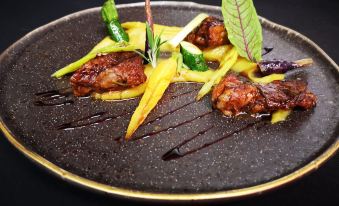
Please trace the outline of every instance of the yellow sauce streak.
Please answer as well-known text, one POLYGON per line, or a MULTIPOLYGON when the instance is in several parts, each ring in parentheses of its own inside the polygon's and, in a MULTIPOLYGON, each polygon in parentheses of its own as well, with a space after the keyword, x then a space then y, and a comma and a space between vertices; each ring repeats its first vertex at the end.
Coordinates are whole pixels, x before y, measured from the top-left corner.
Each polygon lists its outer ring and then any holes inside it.
MULTIPOLYGON (((129 44, 134 45, 137 49, 144 50, 145 48, 145 42, 146 36, 144 35, 145 33, 146 28, 145 23, 139 22, 127 22, 122 24, 122 26, 126 31, 126 32, 129 36, 130 39, 129 44)), ((161 40, 164 41, 168 41, 174 37, 176 36, 176 34, 180 32, 182 28, 178 27, 167 26, 155 24, 154 29, 155 35, 160 35, 161 33, 161 40)), ((161 51, 164 52, 174 52, 179 50, 179 48, 174 48, 168 43, 166 43, 161 46, 161 51)))
POLYGON ((263 84, 267 84, 272 82, 276 80, 284 80, 285 76, 284 74, 273 74, 262 77, 257 77, 255 73, 256 73, 257 68, 253 68, 242 72, 245 73, 247 75, 250 80, 256 83, 263 84))

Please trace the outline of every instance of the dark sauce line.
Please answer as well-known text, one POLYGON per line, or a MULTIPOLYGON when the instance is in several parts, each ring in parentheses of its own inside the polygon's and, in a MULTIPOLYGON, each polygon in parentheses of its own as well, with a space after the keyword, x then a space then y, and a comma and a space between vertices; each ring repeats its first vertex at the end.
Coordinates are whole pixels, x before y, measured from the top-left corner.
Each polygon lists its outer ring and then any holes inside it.
POLYGON ((107 112, 101 112, 82 118, 71 122, 62 124, 56 127, 57 130, 67 130, 79 128, 82 128, 86 126, 89 126, 101 123, 112 120, 120 118, 126 115, 131 114, 131 112, 126 112, 119 115, 114 116, 103 117, 107 112), (82 122, 84 121, 88 121, 90 122, 82 123, 82 122), (101 118, 102 116, 103 118, 101 118), (101 119, 98 119, 99 118, 101 119))
MULTIPOLYGON (((96 113, 92 115, 81 118, 67 123, 62 124, 56 127, 57 130, 63 130, 68 129, 75 128, 76 124, 79 123, 84 122, 82 121, 94 119, 102 116, 106 114, 106 112, 99 112, 97 113, 96 113)), ((78 126, 80 126, 79 124, 78 126)))
POLYGON ((65 98, 68 96, 60 95, 52 95, 54 96, 44 98, 45 101, 49 101, 61 99, 65 98))
POLYGON ((192 122, 196 120, 206 116, 212 113, 214 111, 210 110, 212 111, 209 111, 203 114, 193 118, 194 119, 187 120, 176 125, 170 126, 166 128, 156 131, 144 134, 144 135, 133 138, 132 141, 136 141, 144 138, 159 134, 160 133, 174 129, 181 126, 192 122))
POLYGON ((213 126, 212 126, 208 128, 202 131, 201 131, 195 135, 186 140, 185 140, 176 146, 172 149, 165 153, 162 157, 162 158, 164 161, 168 161, 174 159, 175 159, 176 155, 180 155, 180 148, 186 144, 190 142, 198 137, 199 137, 206 134, 207 132, 213 128, 215 127, 213 126))
MULTIPOLYGON (((155 122, 156 121, 160 120, 165 117, 169 115, 174 113, 179 110, 196 102, 195 100, 190 102, 189 102, 175 109, 165 113, 157 117, 156 118, 145 123, 143 124, 145 125, 149 125, 155 122)), ((184 95, 189 94, 198 90, 201 90, 198 88, 178 95, 172 96, 171 99, 174 99, 184 95)))
POLYGON ((264 56, 273 51, 274 48, 272 47, 264 47, 263 50, 264 48, 264 53, 261 55, 264 56))
POLYGON ((108 113, 106 112, 97 112, 99 113, 95 113, 95 114, 84 117, 70 122, 67 124, 74 123, 79 123, 79 122, 92 119, 103 116, 104 115, 108 113))
MULTIPOLYGON (((165 161, 169 161, 171 160, 180 158, 194 153, 206 148, 219 142, 225 139, 241 132, 245 130, 250 128, 256 124, 260 122, 261 121, 257 121, 252 123, 251 123, 222 137, 213 141, 206 143, 201 146, 183 153, 181 151, 180 153, 180 148, 186 144, 199 136, 200 135, 196 135, 189 139, 184 141, 184 142, 175 147, 171 149, 162 156, 162 159, 165 161)), ((204 133, 204 131, 201 132, 204 133)), ((206 130, 205 134, 207 132, 206 130)))
POLYGON ((175 99, 182 96, 192 93, 196 91, 200 90, 200 88, 196 88, 196 89, 186 92, 176 95, 171 96, 171 99, 175 99))
POLYGON ((152 120, 151 120, 146 123, 145 124, 145 125, 149 125, 164 118, 165 117, 174 113, 196 102, 195 100, 192 101, 187 103, 175 109, 165 113, 152 120))
POLYGON ((34 95, 39 98, 39 99, 33 102, 34 105, 37 106, 60 106, 69 105, 74 103, 74 101, 72 100, 67 99, 66 98, 70 96, 72 93, 71 88, 62 88, 64 89, 56 90, 52 90, 44 92, 35 93, 34 95), (66 100, 55 102, 53 101, 58 100, 60 100, 65 98, 66 100))
POLYGON ((54 103, 49 103, 39 100, 35 101, 32 103, 36 106, 62 106, 74 104, 74 101, 72 100, 67 100, 62 102, 54 103))
POLYGON ((62 94, 66 95, 71 94, 71 89, 70 87, 68 88, 64 88, 57 90, 51 90, 43 92, 35 93, 35 96, 39 96, 48 97, 55 95, 62 95, 62 94))

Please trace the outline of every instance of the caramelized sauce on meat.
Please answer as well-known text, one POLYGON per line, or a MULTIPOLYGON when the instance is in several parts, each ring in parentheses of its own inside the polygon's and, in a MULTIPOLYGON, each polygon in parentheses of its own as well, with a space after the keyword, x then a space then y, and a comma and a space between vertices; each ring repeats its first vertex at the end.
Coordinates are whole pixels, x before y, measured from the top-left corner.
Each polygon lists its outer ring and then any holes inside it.
POLYGON ((84 96, 88 95, 92 92, 101 92, 121 90, 128 88, 137 86, 145 82, 147 78, 144 73, 144 69, 143 60, 139 55, 133 52, 119 52, 115 53, 112 53, 105 55, 98 56, 85 64, 71 76, 71 83, 73 90, 75 96, 84 96))
POLYGON ((313 108, 316 104, 317 97, 307 89, 307 84, 304 82, 299 80, 279 81, 275 81, 266 85, 255 84, 247 81, 243 81, 240 77, 234 74, 228 74, 214 89, 212 95, 212 100, 214 108, 221 110, 226 116, 234 116, 243 113, 257 114, 258 113, 270 113, 279 109, 291 109, 296 108, 309 109, 313 108))
POLYGON ((187 36, 186 41, 190 42, 202 49, 210 47, 215 47, 227 44, 229 41, 227 37, 227 32, 224 25, 223 21, 218 19, 214 17, 207 17, 201 24, 201 25, 187 36))

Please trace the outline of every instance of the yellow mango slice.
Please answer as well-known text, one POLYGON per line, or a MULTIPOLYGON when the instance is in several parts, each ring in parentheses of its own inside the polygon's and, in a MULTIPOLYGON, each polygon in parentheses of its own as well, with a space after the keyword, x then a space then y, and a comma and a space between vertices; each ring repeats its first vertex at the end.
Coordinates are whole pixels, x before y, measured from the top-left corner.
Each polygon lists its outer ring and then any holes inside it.
MULTIPOLYGON (((145 23, 139 22, 127 22, 122 24, 122 26, 126 31, 126 32, 129 36, 130 39, 129 44, 134 45, 137 49, 144 50, 145 48, 145 42, 146 36, 144 35, 146 31, 145 32, 146 28, 145 23)), ((161 40, 164 41, 168 41, 174 37, 180 32, 182 28, 178 27, 167 26, 155 24, 154 29, 155 35, 160 35, 161 33, 161 40)), ((174 48, 168 43, 166 43, 161 46, 160 50, 163 52, 171 52, 178 51, 178 48, 174 48)))
POLYGON ((203 50, 203 54, 204 58, 208 61, 217 61, 221 62, 223 57, 224 57, 225 53, 229 51, 232 47, 231 45, 223 45, 225 46, 221 46, 210 49, 207 49, 203 50))
POLYGON ((257 64, 247 60, 246 58, 240 57, 239 57, 236 62, 232 67, 231 69, 236 72, 239 73, 244 72, 242 71, 246 71, 250 69, 254 69, 257 68, 257 64))
POLYGON ((270 83, 276 80, 284 80, 285 76, 284 74, 273 74, 262 77, 257 77, 255 73, 257 68, 253 68, 243 72, 248 76, 248 78, 252 81, 256 83, 265 84, 266 84, 270 83))
POLYGON ((172 82, 190 82, 205 83, 209 81, 213 75, 215 71, 209 70, 202 72, 190 70, 183 68, 179 71, 179 75, 175 76, 172 80, 172 82))
POLYGON ((279 110, 277 111, 272 114, 271 123, 274 124, 279 123, 277 122, 285 121, 291 112, 291 110, 279 110))
POLYGON ((159 62, 159 63, 152 73, 147 81, 146 89, 143 96, 130 121, 125 137, 127 140, 131 138, 134 133, 138 128, 144 121, 148 115, 153 109, 161 98, 171 82, 171 81, 176 74, 177 66, 177 59, 175 55, 167 60, 159 62))

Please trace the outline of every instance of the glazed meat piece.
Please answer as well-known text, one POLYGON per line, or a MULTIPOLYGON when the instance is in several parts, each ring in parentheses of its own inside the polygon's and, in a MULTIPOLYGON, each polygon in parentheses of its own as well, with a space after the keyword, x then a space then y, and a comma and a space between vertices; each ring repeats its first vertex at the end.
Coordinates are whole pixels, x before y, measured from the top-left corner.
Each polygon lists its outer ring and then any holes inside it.
POLYGON ((143 60, 139 55, 133 52, 119 52, 115 53, 112 53, 105 55, 98 56, 85 64, 71 76, 71 83, 73 90, 75 96, 84 96, 88 95, 92 92, 101 92, 122 90, 127 88, 134 87, 141 84, 145 82, 147 78, 144 73, 144 69, 143 60))
POLYGON ((212 93, 212 102, 214 107, 222 111, 227 116, 235 116, 244 113, 256 114, 259 113, 270 113, 279 109, 291 109, 295 108, 310 109, 315 107, 317 98, 314 94, 307 89, 307 84, 304 82, 299 80, 275 81, 266 85, 255 84, 243 79, 241 77, 234 74, 229 74, 215 87, 212 93))
POLYGON ((202 22, 200 26, 193 31, 186 37, 186 41, 190 42, 202 49, 210 47, 214 47, 224 45, 228 43, 229 43, 229 41, 227 37, 227 34, 223 21, 218 19, 214 17, 208 17, 202 22))

